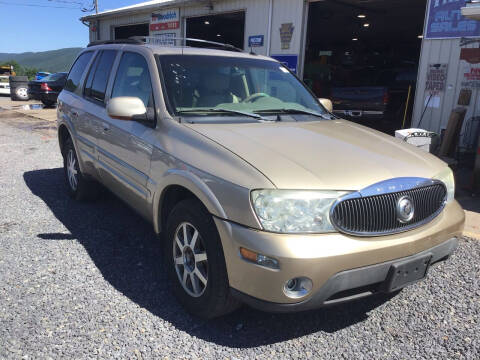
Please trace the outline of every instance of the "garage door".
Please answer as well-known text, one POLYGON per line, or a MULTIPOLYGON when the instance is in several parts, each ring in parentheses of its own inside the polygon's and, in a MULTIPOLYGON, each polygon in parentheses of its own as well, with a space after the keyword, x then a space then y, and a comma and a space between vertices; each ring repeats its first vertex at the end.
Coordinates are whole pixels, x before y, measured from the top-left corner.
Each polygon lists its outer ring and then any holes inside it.
POLYGON ((426 5, 426 0, 326 0, 310 4, 304 69, 304 80, 312 89, 318 97, 332 98, 336 112, 343 117, 365 124, 390 133, 403 125, 408 126, 413 105, 413 100, 418 67, 426 5))
MULTIPOLYGON (((236 12, 189 18, 186 21, 186 34, 188 38, 193 38, 230 44, 243 50, 244 46, 245 22, 245 12, 241 12, 236 12)), ((199 46, 198 42, 195 46, 199 46)))
POLYGON ((115 27, 114 32, 115 39, 127 39, 133 36, 149 36, 149 24, 147 23, 141 23, 143 24, 138 24, 121 26, 115 27))

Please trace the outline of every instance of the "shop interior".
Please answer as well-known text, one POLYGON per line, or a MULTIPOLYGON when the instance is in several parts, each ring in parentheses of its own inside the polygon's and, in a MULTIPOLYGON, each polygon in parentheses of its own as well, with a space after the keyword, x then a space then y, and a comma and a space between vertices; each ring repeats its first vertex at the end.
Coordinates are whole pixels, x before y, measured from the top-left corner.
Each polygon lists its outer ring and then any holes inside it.
MULTIPOLYGON (((235 12, 196 17, 191 17, 186 19, 186 37, 200 39, 222 43, 230 44, 240 49, 244 49, 245 19, 245 14, 244 10, 239 12, 235 12)), ((195 43, 194 46, 202 46, 199 43, 195 43)), ((211 48, 211 45, 207 46, 211 48)))
POLYGON ((115 27, 114 32, 115 39, 127 39, 133 36, 149 36, 149 23, 142 23, 140 24, 128 25, 115 27))
POLYGON ((306 50, 304 72, 304 80, 317 96, 332 99, 335 111, 342 116, 389 133, 399 128, 410 126, 417 75, 427 0, 325 0, 310 3, 306 43, 306 50))

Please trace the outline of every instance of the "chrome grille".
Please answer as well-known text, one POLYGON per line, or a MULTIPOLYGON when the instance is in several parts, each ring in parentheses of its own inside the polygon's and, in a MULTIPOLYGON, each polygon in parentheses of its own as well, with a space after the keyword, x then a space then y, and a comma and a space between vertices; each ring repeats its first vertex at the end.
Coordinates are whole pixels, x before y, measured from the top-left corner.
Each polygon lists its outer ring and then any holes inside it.
POLYGON ((410 230, 430 221, 440 213, 444 206, 446 198, 447 192, 443 183, 437 182, 431 182, 431 184, 407 190, 368 196, 362 196, 359 192, 338 201, 333 207, 330 216, 333 224, 339 231, 354 235, 367 236, 371 236, 391 234, 410 230), (414 217, 409 221, 404 223, 399 220, 397 214, 397 204, 399 200, 407 195, 412 200, 414 208, 414 217))

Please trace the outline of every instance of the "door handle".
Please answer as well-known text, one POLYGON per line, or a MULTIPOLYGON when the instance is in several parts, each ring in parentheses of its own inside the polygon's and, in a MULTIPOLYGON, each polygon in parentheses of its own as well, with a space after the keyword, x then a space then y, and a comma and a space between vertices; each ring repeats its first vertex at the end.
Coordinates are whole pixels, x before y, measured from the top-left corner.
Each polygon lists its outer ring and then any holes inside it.
POLYGON ((107 123, 103 122, 102 125, 103 131, 109 131, 110 129, 110 125, 107 123))

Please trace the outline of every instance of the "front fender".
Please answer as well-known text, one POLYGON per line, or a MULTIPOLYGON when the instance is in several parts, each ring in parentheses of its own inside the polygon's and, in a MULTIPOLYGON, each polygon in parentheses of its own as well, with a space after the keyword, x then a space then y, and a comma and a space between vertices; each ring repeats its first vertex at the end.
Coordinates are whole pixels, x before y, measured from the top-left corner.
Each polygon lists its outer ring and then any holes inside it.
POLYGON ((213 192, 200 177, 190 171, 178 169, 172 169, 167 171, 161 181, 161 183, 156 185, 157 191, 155 191, 153 202, 153 218, 155 233, 161 233, 161 219, 162 217, 160 204, 162 203, 167 188, 172 185, 184 187, 194 194, 203 204, 212 215, 225 219, 227 218, 225 211, 213 192))

